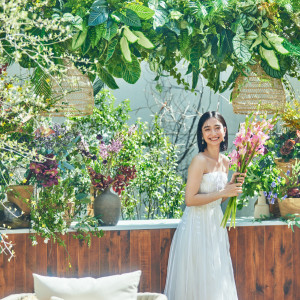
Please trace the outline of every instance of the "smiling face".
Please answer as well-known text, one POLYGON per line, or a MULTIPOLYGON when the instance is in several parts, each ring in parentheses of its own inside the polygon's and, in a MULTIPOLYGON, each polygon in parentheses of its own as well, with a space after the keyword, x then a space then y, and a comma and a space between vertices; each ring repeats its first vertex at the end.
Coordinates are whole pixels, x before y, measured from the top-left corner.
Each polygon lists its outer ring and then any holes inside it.
POLYGON ((202 128, 202 136, 207 145, 211 145, 213 146, 218 145, 224 140, 226 133, 226 129, 219 120, 213 117, 205 121, 202 128))

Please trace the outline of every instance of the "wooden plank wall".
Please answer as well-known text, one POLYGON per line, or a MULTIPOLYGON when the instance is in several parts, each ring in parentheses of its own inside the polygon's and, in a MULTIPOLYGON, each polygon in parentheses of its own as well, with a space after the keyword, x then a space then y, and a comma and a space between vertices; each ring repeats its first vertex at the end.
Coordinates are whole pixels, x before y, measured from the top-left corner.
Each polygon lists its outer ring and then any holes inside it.
MULTIPOLYGON (((33 292, 33 284, 32 273, 69 277, 78 277, 87 276, 98 277, 141 269, 142 273, 139 291, 163 292, 164 288, 167 269, 167 261, 171 241, 175 229, 155 229, 153 230, 143 230, 107 231, 102 239, 93 238, 90 249, 68 235, 64 236, 71 259, 72 268, 69 269, 65 250, 55 244, 45 244, 40 238, 37 246, 32 246, 27 234, 9 234, 9 238, 15 243, 16 258, 9 262, 4 256, 0 254, 0 299, 12 293, 33 292)), ((229 231, 232 259, 239 298, 239 300, 300 300, 300 229, 296 228, 294 233, 286 226, 259 226, 257 227, 239 227, 229 231)))

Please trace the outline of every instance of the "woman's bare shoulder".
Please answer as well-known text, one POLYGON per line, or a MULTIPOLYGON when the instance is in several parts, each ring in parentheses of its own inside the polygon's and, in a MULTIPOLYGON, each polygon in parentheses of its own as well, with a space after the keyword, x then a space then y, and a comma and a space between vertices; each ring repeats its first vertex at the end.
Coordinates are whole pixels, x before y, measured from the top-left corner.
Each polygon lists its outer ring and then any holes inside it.
POLYGON ((199 153, 195 155, 192 160, 190 165, 189 169, 196 167, 197 168, 205 169, 207 161, 205 157, 202 153, 199 153))
POLYGON ((223 163, 225 166, 228 172, 230 161, 230 160, 226 155, 222 154, 221 153, 222 157, 223 163))

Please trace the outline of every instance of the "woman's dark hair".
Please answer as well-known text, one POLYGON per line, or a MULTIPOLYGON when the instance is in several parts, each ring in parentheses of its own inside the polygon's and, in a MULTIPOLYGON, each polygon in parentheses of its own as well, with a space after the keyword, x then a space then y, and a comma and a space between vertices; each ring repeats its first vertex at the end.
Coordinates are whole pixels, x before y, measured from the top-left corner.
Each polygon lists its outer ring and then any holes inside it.
POLYGON ((224 151, 227 150, 228 146, 228 132, 226 123, 222 115, 219 113, 215 111, 208 111, 203 114, 200 119, 198 124, 197 133, 197 140, 199 151, 199 152, 203 152, 207 148, 207 144, 203 138, 202 133, 202 128, 204 124, 207 120, 211 118, 215 118, 222 123, 223 127, 226 127, 226 131, 224 139, 225 140, 221 142, 220 147, 220 151, 224 151))

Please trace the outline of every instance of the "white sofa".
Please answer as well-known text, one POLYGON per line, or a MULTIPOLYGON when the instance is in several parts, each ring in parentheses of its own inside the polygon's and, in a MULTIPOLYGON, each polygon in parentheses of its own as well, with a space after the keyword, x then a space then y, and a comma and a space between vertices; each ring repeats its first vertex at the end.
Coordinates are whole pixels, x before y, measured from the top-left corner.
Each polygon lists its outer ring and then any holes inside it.
MULTIPOLYGON (((167 300, 167 298, 165 295, 157 293, 138 293, 138 295, 137 300, 167 300)), ((24 293, 22 294, 17 294, 11 295, 2 299, 3 300, 33 300, 38 298, 35 298, 33 293, 24 293), (27 299, 25 298, 28 297, 27 299)))
POLYGON ((34 293, 20 294, 14 294, 2 299, 3 300, 168 300, 165 295, 157 293, 138 293, 138 287, 141 275, 141 271, 139 270, 134 272, 97 278, 86 277, 80 278, 68 278, 49 276, 44 276, 36 274, 33 274, 34 284, 34 293))

